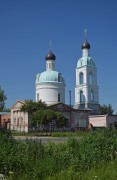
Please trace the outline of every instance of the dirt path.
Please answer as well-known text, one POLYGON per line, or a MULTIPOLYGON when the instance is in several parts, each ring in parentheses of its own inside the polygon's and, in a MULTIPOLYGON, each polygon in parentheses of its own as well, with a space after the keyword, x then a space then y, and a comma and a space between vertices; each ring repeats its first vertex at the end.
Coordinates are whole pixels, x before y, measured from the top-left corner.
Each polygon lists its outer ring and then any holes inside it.
POLYGON ((50 141, 50 142, 59 143, 68 142, 66 141, 70 138, 66 137, 42 137, 28 136, 29 137, 25 136, 14 136, 14 137, 16 140, 25 141, 26 139, 31 140, 38 140, 42 142, 42 143, 46 143, 50 141))

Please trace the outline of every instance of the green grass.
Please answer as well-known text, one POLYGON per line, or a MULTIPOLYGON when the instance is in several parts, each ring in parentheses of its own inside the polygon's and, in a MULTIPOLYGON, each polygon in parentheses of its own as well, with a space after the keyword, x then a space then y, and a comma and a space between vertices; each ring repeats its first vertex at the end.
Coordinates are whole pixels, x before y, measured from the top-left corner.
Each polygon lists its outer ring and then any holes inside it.
MULTIPOLYGON (((99 164, 98 167, 94 168, 91 168, 90 170, 82 172, 74 171, 74 169, 71 165, 67 170, 62 170, 58 173, 53 174, 50 176, 43 178, 42 179, 47 180, 117 180, 117 159, 113 161, 105 164, 106 163, 99 164)), ((28 180, 28 175, 24 173, 24 174, 19 175, 14 177, 10 179, 15 180, 17 176, 17 180, 28 180)), ((50 164, 48 164, 48 165, 50 169, 50 164)), ((41 178, 41 176, 40 175, 40 180, 41 178)), ((9 180, 9 178, 7 179, 9 180)), ((35 178, 34 180, 36 180, 35 178)))
POLYGON ((82 131, 79 131, 75 132, 53 132, 52 135, 54 137, 80 137, 78 136, 82 137, 87 136, 88 132, 82 131))
POLYGON ((61 171, 60 173, 53 175, 55 176, 50 176, 45 179, 48 180, 117 180, 117 160, 115 160, 111 162, 105 164, 105 163, 98 165, 99 166, 95 168, 91 168, 90 170, 83 172, 74 171, 74 170, 71 166, 68 170, 64 171, 61 171))
POLYGON ((99 179, 104 180, 108 179, 117 180, 116 166, 117 168, 117 131, 115 130, 104 129, 99 131, 87 133, 80 139, 80 141, 73 137, 69 138, 68 142, 60 144, 56 144, 52 143, 43 144, 38 141, 28 140, 28 139, 24 142, 20 142, 13 139, 12 136, 8 136, 8 134, 0 134, 0 173, 5 175, 7 177, 10 171, 15 172, 11 180, 47 180, 54 180, 60 179, 60 180, 64 179, 73 180, 77 179, 82 180, 92 180, 99 179))

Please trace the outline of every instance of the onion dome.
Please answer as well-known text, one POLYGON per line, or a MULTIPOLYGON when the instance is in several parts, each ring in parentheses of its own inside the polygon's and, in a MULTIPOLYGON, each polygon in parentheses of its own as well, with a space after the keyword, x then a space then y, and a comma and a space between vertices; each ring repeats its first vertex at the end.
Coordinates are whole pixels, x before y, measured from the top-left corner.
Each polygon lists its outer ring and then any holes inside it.
POLYGON ((50 51, 45 57, 46 60, 55 60, 56 58, 56 57, 51 50, 50 51))
POLYGON ((85 41, 82 45, 82 49, 90 49, 90 45, 86 39, 85 41))

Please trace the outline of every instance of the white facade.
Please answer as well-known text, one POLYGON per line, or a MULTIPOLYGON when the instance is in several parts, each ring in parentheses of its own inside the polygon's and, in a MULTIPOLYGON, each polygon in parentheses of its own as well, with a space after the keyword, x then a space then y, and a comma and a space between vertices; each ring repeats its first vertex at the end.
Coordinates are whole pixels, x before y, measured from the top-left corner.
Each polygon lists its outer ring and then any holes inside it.
POLYGON ((55 71, 55 55, 54 55, 51 50, 46 57, 46 71, 42 72, 41 74, 37 74, 36 79, 36 101, 42 100, 42 102, 44 102, 48 105, 54 104, 60 102, 65 103, 65 81, 61 73, 55 71))
POLYGON ((82 109, 87 108, 92 109, 92 112, 98 114, 99 112, 99 89, 97 85, 97 69, 94 61, 92 57, 89 56, 89 52, 90 46, 88 42, 86 40, 82 47, 82 57, 78 60, 76 70, 76 79, 75 96, 75 108, 82 109))
POLYGON ((21 106, 23 105, 25 101, 18 101, 15 103, 16 104, 12 106, 11 111, 11 130, 14 130, 20 132, 25 132, 27 133, 29 128, 28 127, 29 122, 28 121, 28 113, 22 112, 20 110, 21 106))
POLYGON ((42 100, 44 102, 49 105, 50 104, 54 104, 58 102, 63 102, 64 104, 65 100, 65 86, 62 84, 57 83, 53 82, 48 82, 46 83, 40 83, 36 85, 36 101, 42 100), (59 99, 60 97, 60 101, 59 99))

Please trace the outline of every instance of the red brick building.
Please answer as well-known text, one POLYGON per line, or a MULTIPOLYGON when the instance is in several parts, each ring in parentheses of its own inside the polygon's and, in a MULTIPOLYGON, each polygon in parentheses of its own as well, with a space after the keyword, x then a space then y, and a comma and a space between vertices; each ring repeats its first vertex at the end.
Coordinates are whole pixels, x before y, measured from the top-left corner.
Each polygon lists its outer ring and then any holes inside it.
POLYGON ((5 129, 10 129, 10 125, 11 117, 10 118, 11 114, 10 112, 0 112, 0 126, 7 128, 5 129))

